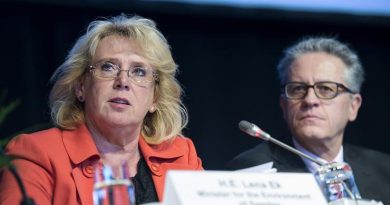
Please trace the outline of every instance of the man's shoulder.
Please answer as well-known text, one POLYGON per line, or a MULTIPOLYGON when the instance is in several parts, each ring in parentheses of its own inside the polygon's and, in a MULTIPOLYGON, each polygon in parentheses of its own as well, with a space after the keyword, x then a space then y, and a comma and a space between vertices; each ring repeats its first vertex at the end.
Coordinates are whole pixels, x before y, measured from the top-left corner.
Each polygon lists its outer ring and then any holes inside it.
POLYGON ((385 162, 389 162, 390 160, 390 154, 378 151, 372 149, 359 146, 350 144, 345 144, 344 147, 344 153, 346 161, 357 161, 362 164, 364 163, 372 165, 376 165, 380 166, 389 168, 390 170, 390 164, 388 163, 383 163, 385 162))
POLYGON ((352 167, 355 179, 363 198, 379 200, 384 202, 385 205, 390 201, 388 193, 390 186, 390 163, 388 163, 390 160, 390 155, 382 152, 376 151, 371 149, 349 144, 344 144, 344 160, 352 167))
POLYGON ((235 157, 226 165, 227 169, 232 170, 241 169, 246 168, 273 161, 272 154, 272 148, 269 143, 265 142, 262 142, 256 146, 239 154, 235 157))

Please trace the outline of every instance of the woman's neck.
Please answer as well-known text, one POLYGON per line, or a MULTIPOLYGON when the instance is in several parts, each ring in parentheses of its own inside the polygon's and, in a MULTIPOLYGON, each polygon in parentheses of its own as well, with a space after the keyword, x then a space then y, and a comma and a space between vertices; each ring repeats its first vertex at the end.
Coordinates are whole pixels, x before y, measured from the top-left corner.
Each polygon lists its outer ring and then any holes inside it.
POLYGON ((138 146, 139 136, 139 132, 135 135, 131 136, 131 132, 117 132, 118 135, 114 137, 110 134, 115 133, 115 132, 107 132, 111 135, 108 136, 104 135, 100 132, 95 127, 92 122, 87 122, 87 125, 94 141, 103 161, 110 164, 126 163, 129 168, 131 178, 137 173, 137 165, 140 158, 140 152, 138 146), (129 133, 125 135, 124 133, 129 133))
POLYGON ((86 124, 94 139, 98 146, 103 146, 101 151, 108 149, 111 151, 132 151, 138 147, 138 143, 140 132, 140 127, 129 127, 131 126, 120 128, 122 127, 117 127, 113 128, 109 127, 103 127, 103 128, 92 121, 87 119, 86 124))

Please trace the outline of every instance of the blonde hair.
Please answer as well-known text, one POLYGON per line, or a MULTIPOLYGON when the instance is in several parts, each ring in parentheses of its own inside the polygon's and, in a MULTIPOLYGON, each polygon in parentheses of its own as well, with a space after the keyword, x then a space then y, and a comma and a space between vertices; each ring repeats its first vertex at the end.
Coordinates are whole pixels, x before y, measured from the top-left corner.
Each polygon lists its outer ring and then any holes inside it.
POLYGON ((70 51, 65 61, 54 73, 51 79, 54 84, 50 94, 51 118, 55 125, 63 129, 76 129, 77 126, 85 122, 84 108, 84 104, 78 101, 75 92, 76 84, 86 73, 91 60, 100 41, 107 36, 116 35, 127 37, 135 41, 140 47, 143 55, 156 70, 158 74, 158 80, 155 84, 155 89, 154 94, 157 105, 156 111, 145 116, 141 132, 147 142, 155 144, 181 134, 182 129, 186 126, 188 119, 187 111, 181 101, 182 89, 175 77, 177 72, 177 66, 174 61, 168 44, 166 39, 156 27, 155 23, 151 20, 137 16, 129 17, 123 14, 118 16, 107 19, 94 21, 89 24, 87 31, 84 35, 79 38, 74 46, 70 51))

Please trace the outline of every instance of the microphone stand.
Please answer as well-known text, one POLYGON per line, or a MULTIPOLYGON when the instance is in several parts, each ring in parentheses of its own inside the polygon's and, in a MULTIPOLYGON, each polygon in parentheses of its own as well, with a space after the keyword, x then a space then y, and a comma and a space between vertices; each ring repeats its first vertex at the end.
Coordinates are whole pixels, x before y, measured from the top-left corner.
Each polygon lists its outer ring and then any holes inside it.
POLYGON ((258 137, 266 141, 269 141, 273 143, 278 145, 279 146, 304 158, 308 159, 313 162, 321 166, 325 165, 327 164, 323 162, 308 155, 304 153, 299 151, 300 150, 295 149, 288 145, 274 138, 273 138, 268 134, 267 133, 267 137, 258 137))
MULTIPOLYGON (((254 124, 244 120, 243 120, 239 122, 239 128, 244 132, 251 136, 262 139, 266 141, 269 141, 301 157, 308 159, 313 162, 321 166, 330 165, 326 163, 325 163, 310 156, 286 144, 274 138, 269 134, 260 129, 259 127, 254 124)), ((341 182, 347 193, 355 203, 356 205, 361 198, 360 197, 356 197, 351 190, 344 181, 341 181, 341 182)))
MULTIPOLYGON (((295 149, 288 145, 274 138, 272 138, 268 133, 269 138, 263 137, 258 137, 264 140, 269 141, 282 147, 288 150, 289 151, 294 153, 302 157, 310 160, 321 166, 327 165, 327 164, 308 155, 304 153, 299 151, 300 150, 295 149)), ((352 193, 352 192, 344 181, 341 181, 341 182, 347 193, 356 204, 357 197, 352 193)))
MULTIPOLYGON (((35 205, 35 204, 32 198, 28 197, 28 196, 25 189, 24 185, 21 179, 21 178, 17 172, 16 168, 15 167, 12 163, 11 160, 7 159, 8 160, 9 160, 7 165, 6 165, 9 170, 16 180, 21 192, 22 196, 22 201, 21 199, 20 205, 35 205)), ((4 152, 2 148, 0 146, 0 154, 6 156, 4 157, 8 157, 4 152)))

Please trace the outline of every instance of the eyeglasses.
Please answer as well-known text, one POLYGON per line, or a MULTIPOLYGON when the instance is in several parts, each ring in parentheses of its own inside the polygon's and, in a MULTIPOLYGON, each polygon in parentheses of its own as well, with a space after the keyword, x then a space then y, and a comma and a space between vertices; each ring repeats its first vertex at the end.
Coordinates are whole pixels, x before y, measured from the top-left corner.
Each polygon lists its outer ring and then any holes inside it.
POLYGON ((284 92, 285 96, 289 99, 302 99, 306 97, 309 88, 313 88, 316 96, 321 99, 332 99, 339 95, 341 93, 347 92, 350 93, 354 94, 356 92, 354 92, 342 84, 334 82, 319 82, 312 84, 314 85, 310 85, 300 82, 289 82, 284 85, 284 92))
POLYGON ((158 75, 154 69, 142 67, 143 66, 137 66, 131 67, 127 70, 122 69, 117 65, 111 62, 106 61, 102 61, 90 66, 89 67, 89 72, 90 72, 95 76, 101 78, 110 79, 114 79, 118 77, 121 71, 123 71, 127 72, 127 76, 136 84, 142 86, 148 85, 149 84, 155 81, 158 81, 158 75))

